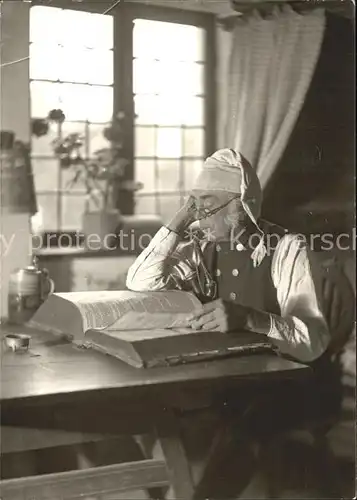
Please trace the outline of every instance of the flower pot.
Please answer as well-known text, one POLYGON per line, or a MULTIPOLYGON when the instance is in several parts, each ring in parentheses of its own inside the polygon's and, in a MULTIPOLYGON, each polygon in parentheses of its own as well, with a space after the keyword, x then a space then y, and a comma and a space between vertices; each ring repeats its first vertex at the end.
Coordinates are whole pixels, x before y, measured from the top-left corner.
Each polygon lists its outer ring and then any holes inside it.
POLYGON ((120 222, 120 211, 116 209, 108 210, 85 212, 82 219, 82 228, 85 238, 86 246, 91 250, 106 249, 113 249, 114 245, 113 241, 116 239, 116 235, 115 231, 118 227, 120 222))

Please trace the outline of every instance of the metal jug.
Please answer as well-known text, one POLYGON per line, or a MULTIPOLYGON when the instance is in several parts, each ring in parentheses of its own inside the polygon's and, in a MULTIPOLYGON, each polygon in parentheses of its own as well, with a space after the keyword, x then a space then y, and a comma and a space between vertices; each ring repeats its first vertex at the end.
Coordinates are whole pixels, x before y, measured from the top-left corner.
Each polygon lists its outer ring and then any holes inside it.
POLYGON ((30 320, 32 316, 49 295, 53 293, 55 288, 54 281, 49 278, 47 269, 39 269, 38 264, 37 257, 33 257, 33 265, 20 269, 16 269, 10 274, 8 298, 8 323, 23 324, 30 320))

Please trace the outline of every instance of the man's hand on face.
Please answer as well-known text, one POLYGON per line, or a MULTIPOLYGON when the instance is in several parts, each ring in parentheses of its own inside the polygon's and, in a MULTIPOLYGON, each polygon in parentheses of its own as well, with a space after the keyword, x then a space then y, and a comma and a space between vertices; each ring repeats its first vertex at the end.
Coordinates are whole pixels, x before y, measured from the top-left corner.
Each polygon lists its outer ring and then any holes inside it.
POLYGON ((186 202, 174 216, 171 220, 167 226, 169 229, 178 233, 183 233, 196 219, 196 204, 194 196, 190 195, 186 202))
POLYGON ((194 314, 189 318, 192 329, 200 329, 210 331, 218 331, 224 333, 245 329, 247 328, 248 316, 248 309, 243 306, 219 299, 214 301, 204 304, 202 310, 194 314))

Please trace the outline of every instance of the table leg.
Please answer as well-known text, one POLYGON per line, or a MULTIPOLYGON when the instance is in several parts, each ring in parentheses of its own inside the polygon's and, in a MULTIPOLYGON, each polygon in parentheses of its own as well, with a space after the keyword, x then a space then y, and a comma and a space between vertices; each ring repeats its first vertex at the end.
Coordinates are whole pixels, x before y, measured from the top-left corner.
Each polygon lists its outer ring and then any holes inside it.
MULTIPOLYGON (((143 455, 146 459, 153 459, 164 460, 164 457, 155 433, 149 433, 151 434, 139 435, 134 436, 135 440, 139 446, 142 451, 143 455)), ((147 492, 150 499, 157 500, 164 500, 167 498, 167 494, 168 486, 164 487, 157 487, 148 489, 147 492)))
POLYGON ((205 459, 204 466, 202 469, 202 474, 195 490, 195 499, 200 500, 208 498, 217 499, 225 499, 242 498, 240 496, 250 483, 253 477, 256 465, 256 461, 255 452, 253 444, 243 439, 238 439, 233 421, 230 424, 221 426, 216 432, 208 454, 205 459))
POLYGON ((196 500, 202 500, 208 498, 239 498, 239 494, 245 489, 252 478, 256 462, 255 454, 249 441, 242 439, 237 439, 234 422, 230 421, 226 422, 218 420, 214 426, 206 428, 203 435, 206 446, 199 445, 200 434, 204 429, 204 414, 198 419, 186 419, 185 424, 182 420, 182 416, 172 411, 166 413, 166 418, 157 425, 157 433, 167 467, 171 487, 169 499, 196 500), (187 435, 183 434, 183 429, 191 428, 191 432, 187 435))
POLYGON ((180 430, 180 425, 179 418, 174 411, 166 411, 164 416, 161 421, 157 424, 156 431, 164 456, 166 464, 171 487, 167 497, 177 500, 189 500, 193 499, 195 490, 190 468, 184 447, 180 430))

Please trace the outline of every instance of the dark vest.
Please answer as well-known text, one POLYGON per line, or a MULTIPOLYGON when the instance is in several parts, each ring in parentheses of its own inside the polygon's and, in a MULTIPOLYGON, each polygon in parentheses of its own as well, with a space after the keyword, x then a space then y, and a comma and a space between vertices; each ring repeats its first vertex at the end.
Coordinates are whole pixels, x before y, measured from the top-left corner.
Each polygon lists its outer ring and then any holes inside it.
MULTIPOLYGON (((277 234, 281 237, 287 232, 279 226, 260 221, 259 225, 265 234, 265 242, 268 249, 268 253, 258 267, 254 268, 251 256, 252 250, 248 248, 239 251, 229 242, 210 243, 204 251, 204 258, 207 268, 215 279, 217 286, 217 298, 219 298, 274 314, 281 315, 281 311, 277 298, 277 291, 272 280, 272 262, 275 252, 273 248, 269 252, 268 241, 268 235, 277 234)), ((297 407, 307 407, 310 413, 318 416, 322 414, 328 415, 338 412, 341 404, 341 379, 338 367, 331 360, 327 351, 318 359, 309 363, 315 375, 310 382, 310 390, 307 391, 305 385, 301 396, 294 392, 291 404, 298 402, 297 407)))
MULTIPOLYGON (((270 250, 259 266, 254 267, 251 257, 252 249, 248 248, 238 251, 235 246, 240 242, 238 240, 233 242, 220 242, 217 244, 208 245, 204 253, 205 262, 211 274, 215 278, 217 285, 217 298, 231 301, 235 303, 261 310, 271 313, 280 315, 281 313, 277 298, 277 292, 272 280, 272 262, 274 255, 274 250, 270 250)), ((266 245, 268 235, 273 233, 283 237, 285 233, 284 229, 261 221, 260 226, 263 230, 266 236, 266 245)))

